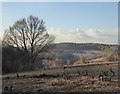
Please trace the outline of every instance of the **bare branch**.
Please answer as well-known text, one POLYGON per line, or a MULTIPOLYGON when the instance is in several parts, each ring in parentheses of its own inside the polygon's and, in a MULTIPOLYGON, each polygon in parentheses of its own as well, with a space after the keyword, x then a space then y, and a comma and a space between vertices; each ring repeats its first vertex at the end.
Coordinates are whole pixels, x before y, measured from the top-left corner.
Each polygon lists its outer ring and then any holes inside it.
POLYGON ((6 29, 6 33, 4 37, 3 43, 10 46, 10 45, 17 48, 17 49, 22 50, 25 52, 26 52, 27 55, 30 60, 29 63, 34 63, 37 57, 42 51, 46 51, 49 45, 54 41, 54 37, 51 36, 46 32, 45 23, 42 19, 41 21, 38 17, 35 17, 31 15, 32 16, 30 16, 26 19, 21 19, 15 22, 14 25, 7 30, 6 29))

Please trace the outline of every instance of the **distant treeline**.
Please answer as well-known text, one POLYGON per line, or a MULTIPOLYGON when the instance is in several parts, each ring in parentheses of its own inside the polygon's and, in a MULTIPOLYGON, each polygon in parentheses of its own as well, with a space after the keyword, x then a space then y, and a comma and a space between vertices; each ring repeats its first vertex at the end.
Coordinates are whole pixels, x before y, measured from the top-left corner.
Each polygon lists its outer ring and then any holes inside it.
POLYGON ((57 44, 54 44, 55 46, 54 50, 58 51, 59 50, 63 51, 64 50, 72 50, 77 51, 80 50, 78 51, 89 50, 95 50, 102 51, 106 49, 107 47, 107 49, 112 47, 117 48, 118 48, 118 45, 105 44, 93 43, 61 43, 57 44))

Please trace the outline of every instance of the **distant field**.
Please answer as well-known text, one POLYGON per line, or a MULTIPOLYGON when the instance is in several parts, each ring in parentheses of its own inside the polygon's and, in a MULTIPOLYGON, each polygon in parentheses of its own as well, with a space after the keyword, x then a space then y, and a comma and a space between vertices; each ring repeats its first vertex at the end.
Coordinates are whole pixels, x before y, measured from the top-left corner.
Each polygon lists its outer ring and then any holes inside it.
POLYGON ((120 87, 118 87, 118 64, 110 64, 110 65, 92 66, 76 67, 63 69, 51 69, 27 72, 15 73, 11 74, 7 74, 3 76, 3 92, 6 86, 8 87, 10 86, 14 87, 12 88, 13 92, 24 91, 24 92, 28 91, 33 92, 42 92, 46 91, 51 92, 62 92, 60 91, 69 92, 78 92, 101 91, 108 91, 113 92, 111 91, 116 91, 120 90, 120 87), (101 78, 98 78, 99 74, 103 71, 108 71, 109 76, 107 77, 112 79, 110 80, 112 81, 102 81, 101 78), (112 68, 115 73, 115 75, 113 78, 111 73, 110 71, 110 68, 112 68), (18 78, 16 74, 20 75, 19 76, 18 78), (41 75, 46 75, 42 77, 41 76, 41 75), (86 72, 88 73, 86 76, 86 72), (93 77, 95 78, 92 78, 93 77))

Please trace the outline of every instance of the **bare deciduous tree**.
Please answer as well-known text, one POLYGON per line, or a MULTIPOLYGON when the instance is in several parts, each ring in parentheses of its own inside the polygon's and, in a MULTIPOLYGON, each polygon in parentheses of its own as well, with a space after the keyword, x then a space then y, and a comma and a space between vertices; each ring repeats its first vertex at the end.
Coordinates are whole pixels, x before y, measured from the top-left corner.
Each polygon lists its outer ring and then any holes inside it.
POLYGON ((20 52, 23 51, 25 52, 26 56, 29 60, 29 62, 27 62, 27 66, 28 64, 31 69, 32 67, 32 66, 36 59, 39 54, 40 53, 44 51, 49 50, 47 48, 52 42, 53 44, 54 38, 55 37, 48 34, 45 26, 45 22, 42 20, 41 20, 37 17, 35 17, 31 15, 32 16, 30 16, 26 19, 24 18, 19 20, 14 23, 12 27, 10 27, 5 31, 4 38, 2 43, 4 44, 2 45, 8 45, 14 47, 16 47, 20 52))

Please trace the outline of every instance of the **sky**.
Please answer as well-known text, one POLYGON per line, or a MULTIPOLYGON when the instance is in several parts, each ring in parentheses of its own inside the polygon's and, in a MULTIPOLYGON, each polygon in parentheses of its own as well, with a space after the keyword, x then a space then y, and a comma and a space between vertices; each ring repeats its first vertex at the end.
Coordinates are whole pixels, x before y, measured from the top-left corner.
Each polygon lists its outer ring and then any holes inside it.
POLYGON ((7 29, 14 24, 14 22, 20 19, 21 18, 26 18, 30 16, 31 15, 39 17, 39 18, 44 20, 46 24, 46 28, 49 34, 53 35, 57 38, 55 38, 55 43, 66 42, 86 43, 92 43, 117 44, 118 42, 118 3, 116 2, 43 2, 18 2, 3 2, 2 5, 2 14, 0 14, 0 18, 2 15, 2 28, 0 33, 4 32, 7 29))

